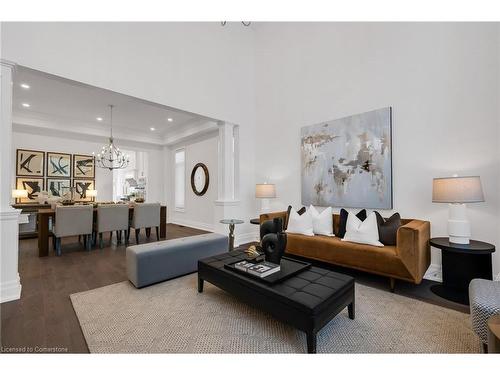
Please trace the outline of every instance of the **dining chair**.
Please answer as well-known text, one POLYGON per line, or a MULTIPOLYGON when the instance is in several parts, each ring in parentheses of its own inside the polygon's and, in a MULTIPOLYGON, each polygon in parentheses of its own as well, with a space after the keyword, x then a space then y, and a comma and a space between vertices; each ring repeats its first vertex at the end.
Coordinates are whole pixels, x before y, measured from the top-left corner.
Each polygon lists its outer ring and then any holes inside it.
MULTIPOLYGON (((156 232, 157 240, 160 240, 159 232, 160 220, 160 203, 139 203, 134 205, 133 217, 130 226, 135 229, 136 244, 140 243, 139 242, 139 236, 141 227, 146 229, 146 234, 149 238, 151 228, 154 227, 156 228, 156 232)), ((130 228, 129 230, 128 236, 130 233, 130 228)))
POLYGON ((111 204, 107 205, 99 205, 97 209, 97 216, 96 231, 99 237, 99 247, 103 249, 103 232, 110 232, 110 241, 111 243, 113 231, 116 231, 117 242, 121 244, 122 231, 125 231, 124 236, 126 244, 128 244, 127 233, 129 229, 129 206, 125 204, 111 204))
POLYGON ((54 244, 57 256, 61 256, 61 238, 70 236, 83 235, 84 237, 84 245, 89 252, 91 248, 91 241, 93 222, 93 205, 76 205, 74 206, 56 206, 55 211, 55 225, 53 226, 54 244))

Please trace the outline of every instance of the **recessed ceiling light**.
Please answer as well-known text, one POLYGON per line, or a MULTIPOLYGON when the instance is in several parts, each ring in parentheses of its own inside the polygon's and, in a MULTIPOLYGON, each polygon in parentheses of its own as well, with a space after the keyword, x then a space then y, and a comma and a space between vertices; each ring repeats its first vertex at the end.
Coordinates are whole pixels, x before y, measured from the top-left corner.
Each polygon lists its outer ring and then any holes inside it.
POLYGON ((152 131, 155 131, 155 128, 154 127, 150 127, 151 132, 152 131))
POLYGON ((22 103, 22 106, 26 108, 29 108, 30 106, 30 104, 28 103, 22 103))
POLYGON ((96 120, 99 121, 103 121, 103 118, 101 117, 97 117, 96 120))
POLYGON ((171 118, 167 118, 168 123, 169 122, 173 122, 173 119, 171 118))
POLYGON ((30 85, 25 83, 21 83, 20 86, 21 88, 25 89, 29 89, 30 87, 30 85))

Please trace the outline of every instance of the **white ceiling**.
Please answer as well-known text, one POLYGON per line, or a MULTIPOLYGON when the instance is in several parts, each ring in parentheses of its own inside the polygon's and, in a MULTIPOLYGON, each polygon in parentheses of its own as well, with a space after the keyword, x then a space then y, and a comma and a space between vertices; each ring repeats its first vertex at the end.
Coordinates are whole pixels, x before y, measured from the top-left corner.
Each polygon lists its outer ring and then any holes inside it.
POLYGON ((104 135, 109 134, 109 124, 110 116, 108 104, 113 104, 113 128, 114 134, 117 138, 132 139, 160 144, 172 134, 212 120, 205 117, 102 89, 25 68, 19 66, 14 77, 13 100, 13 122, 17 124, 42 127, 63 130, 67 132, 80 132, 86 134, 104 135), (29 89, 22 88, 20 84, 29 84, 29 89), (30 108, 23 107, 22 103, 28 103, 30 108), (97 117, 103 118, 102 122, 96 121, 97 117), (169 123, 168 118, 174 120, 169 123))

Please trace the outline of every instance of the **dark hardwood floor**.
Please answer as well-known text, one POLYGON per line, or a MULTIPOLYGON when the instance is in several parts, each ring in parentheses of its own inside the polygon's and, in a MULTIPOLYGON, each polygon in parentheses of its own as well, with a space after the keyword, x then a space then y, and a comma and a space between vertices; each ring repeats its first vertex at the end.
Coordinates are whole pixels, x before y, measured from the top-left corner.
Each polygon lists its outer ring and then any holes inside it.
MULTIPOLYGON (((105 247, 101 251, 98 247, 87 253, 76 237, 62 239, 62 256, 57 258, 52 250, 48 257, 38 258, 37 239, 20 240, 19 269, 22 286, 22 294, 20 300, 0 304, 1 326, 0 336, 3 352, 16 348, 44 352, 54 351, 76 353, 88 353, 88 349, 70 300, 69 295, 74 293, 93 289, 127 280, 125 265, 125 245, 110 244, 109 237, 105 235, 105 247)), ((206 233, 200 230, 167 223, 167 239, 177 238, 206 233)), ((140 243, 156 240, 154 232, 148 240, 142 230, 140 243)), ((136 239, 132 234, 130 239, 132 245, 136 239)))

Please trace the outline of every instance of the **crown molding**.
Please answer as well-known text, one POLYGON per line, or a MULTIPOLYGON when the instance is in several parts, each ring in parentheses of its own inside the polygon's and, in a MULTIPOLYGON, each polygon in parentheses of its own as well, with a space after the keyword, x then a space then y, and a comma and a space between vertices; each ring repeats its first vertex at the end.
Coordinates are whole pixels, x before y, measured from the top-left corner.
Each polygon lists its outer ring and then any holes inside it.
POLYGON ((0 65, 3 67, 10 68, 11 70, 15 70, 18 64, 12 61, 4 59, 0 59, 0 65))

